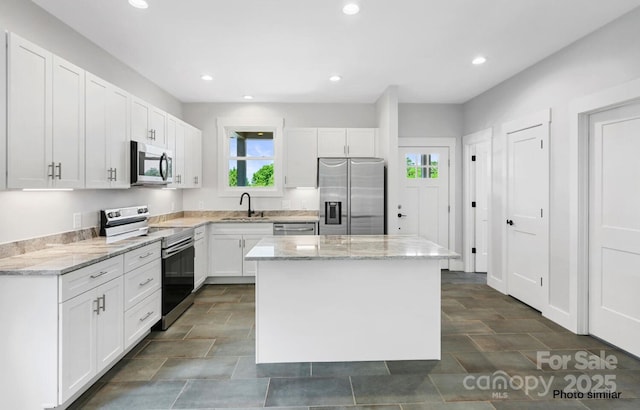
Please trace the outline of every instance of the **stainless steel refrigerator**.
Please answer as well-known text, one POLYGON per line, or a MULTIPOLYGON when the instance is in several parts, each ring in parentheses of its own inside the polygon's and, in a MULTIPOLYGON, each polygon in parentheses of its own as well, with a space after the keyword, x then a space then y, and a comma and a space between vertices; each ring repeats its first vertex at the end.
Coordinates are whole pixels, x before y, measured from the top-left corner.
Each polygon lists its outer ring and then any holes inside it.
POLYGON ((384 160, 380 158, 319 158, 318 163, 319 211, 320 215, 319 227, 318 231, 320 235, 373 235, 385 233, 385 173, 384 160))

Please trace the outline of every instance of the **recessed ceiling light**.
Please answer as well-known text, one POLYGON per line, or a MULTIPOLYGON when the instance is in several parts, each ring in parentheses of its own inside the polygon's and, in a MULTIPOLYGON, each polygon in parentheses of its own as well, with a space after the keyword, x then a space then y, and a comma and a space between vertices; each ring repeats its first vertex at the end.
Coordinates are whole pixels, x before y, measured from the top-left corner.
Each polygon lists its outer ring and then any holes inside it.
POLYGON ((252 100, 254 97, 250 95, 245 95, 242 97, 246 100, 252 100))
POLYGON ((349 3, 344 6, 342 10, 344 14, 349 15, 354 15, 358 13, 359 13, 360 9, 358 5, 358 4, 353 3, 349 3))
POLYGON ((202 80, 207 81, 211 81, 213 80, 213 76, 212 76, 208 74, 203 74, 201 77, 202 80))
POLYGON ((480 65, 485 63, 486 62, 486 58, 482 56, 478 56, 472 60, 472 64, 476 65, 480 65))
POLYGON ((341 76, 337 75, 331 75, 333 76, 329 77, 329 80, 333 82, 337 82, 341 80, 342 78, 341 76))
POLYGON ((143 0, 129 0, 129 4, 135 8, 144 9, 148 8, 148 4, 147 1, 143 0))

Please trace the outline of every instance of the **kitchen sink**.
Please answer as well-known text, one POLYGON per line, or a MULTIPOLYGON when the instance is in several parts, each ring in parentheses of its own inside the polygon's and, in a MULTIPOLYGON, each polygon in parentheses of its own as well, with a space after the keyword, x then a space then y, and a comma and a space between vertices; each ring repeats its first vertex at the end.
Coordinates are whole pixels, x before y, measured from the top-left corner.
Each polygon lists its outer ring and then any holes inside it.
POLYGON ((257 221, 271 219, 267 217, 224 217, 220 220, 227 221, 257 221))

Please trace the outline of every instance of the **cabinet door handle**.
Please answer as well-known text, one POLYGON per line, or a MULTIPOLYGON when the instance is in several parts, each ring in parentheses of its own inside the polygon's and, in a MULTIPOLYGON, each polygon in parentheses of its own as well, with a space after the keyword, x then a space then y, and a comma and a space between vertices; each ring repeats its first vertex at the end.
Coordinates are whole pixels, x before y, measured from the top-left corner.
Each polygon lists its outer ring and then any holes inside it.
POLYGON ((101 298, 102 300, 102 305, 101 307, 103 312, 105 311, 106 305, 106 296, 104 293, 101 298))
POLYGON ((56 167, 58 170, 57 178, 60 180, 62 179, 62 164, 60 161, 57 166, 56 164, 56 167))
POLYGON ((239 248, 242 248, 242 241, 240 238, 238 241, 239 248))
POLYGON ((96 298, 94 301, 96 304, 96 308, 92 311, 94 312, 98 315, 99 315, 100 309, 100 301, 99 303, 100 298, 96 298))
POLYGON ((107 180, 110 181, 112 181, 112 168, 110 168, 107 170, 108 174, 107 180))
POLYGON ((140 283, 139 282, 139 286, 144 286, 154 280, 152 279, 154 278, 147 278, 146 280, 140 283))
POLYGON ((154 252, 148 252, 148 253, 144 255, 140 255, 139 258, 140 259, 144 259, 154 254, 152 253, 154 252))
POLYGON ((117 168, 113 168, 113 181, 117 181, 117 168))
POLYGON ((152 311, 148 312, 147 311, 146 315, 139 319, 140 322, 142 322, 149 318, 154 312, 152 311))
POLYGON ((102 271, 97 274, 90 275, 90 278, 93 279, 97 278, 104 275, 108 273, 108 271, 102 271))
POLYGON ((56 163, 52 162, 47 166, 48 170, 48 173, 50 169, 50 171, 51 172, 46 175, 52 179, 54 179, 54 172, 55 164, 56 163))

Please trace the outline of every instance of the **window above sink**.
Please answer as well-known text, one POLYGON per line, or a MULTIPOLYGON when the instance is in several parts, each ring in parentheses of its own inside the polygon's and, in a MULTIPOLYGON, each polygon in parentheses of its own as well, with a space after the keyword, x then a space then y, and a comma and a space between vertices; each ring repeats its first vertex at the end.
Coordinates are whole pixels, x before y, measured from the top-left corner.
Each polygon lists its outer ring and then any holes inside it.
POLYGON ((252 119, 218 118, 218 167, 219 195, 227 197, 238 195, 242 192, 247 192, 256 197, 264 196, 279 197, 283 195, 282 147, 283 118, 258 120, 252 119))

